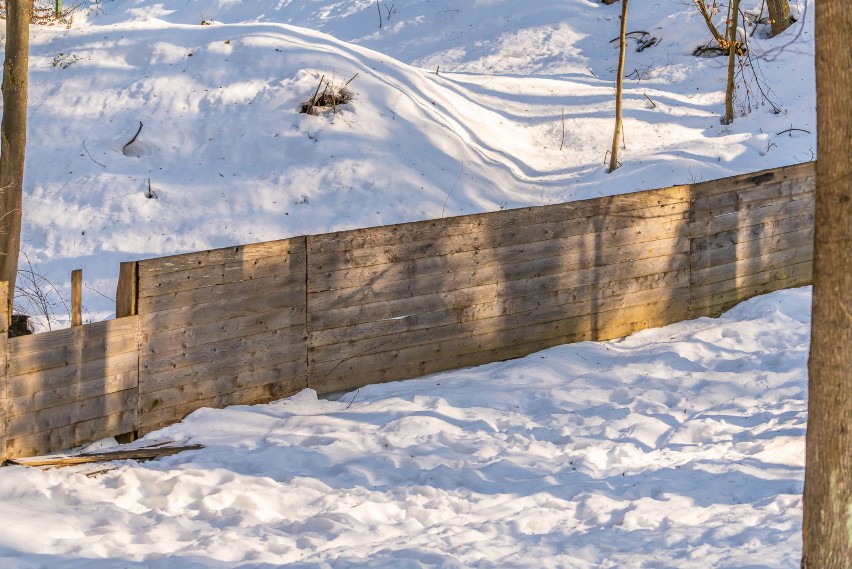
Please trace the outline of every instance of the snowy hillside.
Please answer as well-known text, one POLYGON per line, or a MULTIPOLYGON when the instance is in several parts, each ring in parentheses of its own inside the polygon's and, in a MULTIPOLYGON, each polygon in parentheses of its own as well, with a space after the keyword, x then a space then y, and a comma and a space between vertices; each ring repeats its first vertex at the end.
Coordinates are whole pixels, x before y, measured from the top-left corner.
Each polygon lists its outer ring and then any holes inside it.
MULTIPOLYGON (((310 233, 550 203, 721 177, 814 159, 815 133, 812 0, 792 3, 800 21, 776 39, 749 28, 753 68, 777 109, 742 90, 739 109, 751 111, 722 127, 724 62, 690 55, 710 35, 690 1, 634 1, 628 27, 660 40, 647 50, 628 52, 623 166, 609 176, 602 165, 611 137, 619 7, 586 0, 397 0, 213 0, 103 0, 74 10, 71 24, 32 28, 29 144, 26 172, 23 252, 66 299, 69 270, 85 269, 84 318, 109 318, 119 261, 310 233), (335 113, 299 114, 323 77, 352 91, 353 99, 335 113)), ((133 445, 170 441, 204 444, 206 448, 143 464, 129 461, 42 471, 14 465, 0 471, 0 567, 9 569, 440 568, 604 568, 645 567, 777 569, 799 567, 811 290, 798 288, 752 299, 717 319, 698 319, 608 342, 564 345, 522 359, 366 388, 329 402, 309 390, 269 405, 199 410, 177 425, 152 433, 133 445)), ((37 278, 48 294, 61 324, 68 316, 53 289, 37 278)))
POLYGON ((36 269, 67 294, 68 273, 76 267, 85 269, 84 319, 108 318, 120 261, 304 234, 557 202, 703 180, 813 159, 815 137, 800 131, 777 134, 792 127, 814 132, 812 23, 801 0, 800 22, 778 38, 761 40, 762 28, 751 39, 753 68, 780 114, 761 100, 749 67, 751 93, 740 92, 740 110, 751 102, 752 110, 727 128, 718 123, 723 110, 724 61, 692 57, 691 52, 710 37, 695 8, 679 0, 660 0, 635 6, 627 27, 659 39, 655 46, 628 55, 623 168, 608 176, 603 165, 613 126, 613 91, 619 9, 584 0, 548 0, 527 5, 503 1, 437 1, 381 2, 382 28, 376 3, 365 0, 290 2, 274 0, 235 2, 114 0, 76 9, 71 26, 39 26, 32 30, 30 137, 26 172, 23 250, 36 269), (312 117, 297 111, 314 92, 323 76, 351 90, 355 98, 338 112, 312 117), (135 144, 121 152, 142 122, 144 126, 135 144), (145 199, 149 180, 157 199, 145 199))

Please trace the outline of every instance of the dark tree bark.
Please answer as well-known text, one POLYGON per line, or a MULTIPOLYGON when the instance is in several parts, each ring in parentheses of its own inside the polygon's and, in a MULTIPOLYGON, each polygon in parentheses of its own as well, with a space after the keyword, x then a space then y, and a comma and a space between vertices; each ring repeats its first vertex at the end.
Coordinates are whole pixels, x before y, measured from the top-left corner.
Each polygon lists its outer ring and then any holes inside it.
POLYGON ((771 21, 772 35, 775 36, 783 32, 790 26, 792 22, 789 4, 789 0, 767 0, 767 4, 769 15, 771 21))
POLYGON ((619 140, 622 128, 622 109, 623 81, 626 53, 626 26, 628 10, 628 0, 623 0, 621 17, 620 34, 620 47, 619 60, 617 74, 616 107, 615 126, 608 173, 613 172, 618 166, 618 154, 619 140))
POLYGON ((10 297, 14 294, 20 248, 23 180, 26 140, 28 79, 29 31, 31 12, 31 0, 6 0, 6 40, 2 87, 3 110, 0 128, 0 281, 8 281, 10 297))
POLYGON ((809 364, 809 409, 807 434, 802 567, 809 569, 852 568, 852 161, 849 147, 852 136, 852 99, 848 96, 852 88, 852 15, 847 0, 820 0, 816 5, 817 136, 818 150, 811 350, 809 364))

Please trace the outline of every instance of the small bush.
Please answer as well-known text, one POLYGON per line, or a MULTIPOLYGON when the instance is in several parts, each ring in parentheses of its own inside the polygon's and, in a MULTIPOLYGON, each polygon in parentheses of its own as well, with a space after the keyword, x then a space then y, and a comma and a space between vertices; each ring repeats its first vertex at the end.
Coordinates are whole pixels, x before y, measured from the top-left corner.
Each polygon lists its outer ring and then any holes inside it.
POLYGON ((353 98, 352 92, 348 90, 348 86, 355 77, 344 83, 340 84, 335 84, 328 80, 323 75, 316 90, 311 98, 303 103, 300 108, 300 113, 312 115, 318 115, 329 111, 337 113, 340 107, 350 102, 353 98))

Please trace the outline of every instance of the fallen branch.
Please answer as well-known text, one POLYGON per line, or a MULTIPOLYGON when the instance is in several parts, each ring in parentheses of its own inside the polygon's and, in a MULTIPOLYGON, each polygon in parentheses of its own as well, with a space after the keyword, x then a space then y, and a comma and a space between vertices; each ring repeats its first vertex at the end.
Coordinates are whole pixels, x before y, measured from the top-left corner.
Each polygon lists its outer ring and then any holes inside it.
POLYGON ((205 446, 198 444, 183 446, 175 446, 149 447, 134 449, 87 453, 69 456, 23 458, 6 460, 8 464, 31 467, 44 468, 55 468, 75 465, 118 460, 132 460, 143 461, 171 455, 186 451, 201 449, 205 446))
POLYGON ((126 152, 127 148, 133 144, 137 139, 143 127, 143 124, 140 120, 139 125, 139 126, 135 134, 129 142, 124 145, 122 149, 122 153, 127 156, 126 152))
POLYGON ((106 166, 105 165, 98 162, 94 159, 88 150, 86 146, 85 139, 82 144, 85 151, 89 158, 96 164, 100 166, 105 168, 106 166))
POLYGON ((813 134, 809 131, 804 129, 794 128, 792 127, 790 128, 782 131, 778 133, 777 132, 775 136, 780 135, 787 133, 790 133, 790 137, 792 137, 792 132, 795 131, 803 132, 809 134, 813 134))
POLYGON ((656 108, 657 106, 654 102, 647 94, 643 92, 643 96, 652 104, 653 108, 656 108))

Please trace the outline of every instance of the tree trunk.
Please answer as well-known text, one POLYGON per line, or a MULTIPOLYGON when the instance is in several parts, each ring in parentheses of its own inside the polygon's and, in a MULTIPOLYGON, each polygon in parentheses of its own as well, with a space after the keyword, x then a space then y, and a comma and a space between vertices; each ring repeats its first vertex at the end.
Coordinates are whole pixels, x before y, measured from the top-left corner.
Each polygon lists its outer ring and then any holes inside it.
POLYGON ((613 172, 618 166, 618 154, 619 140, 622 128, 622 107, 623 81, 626 53, 626 31, 628 7, 628 0, 623 0, 622 7, 620 33, 620 47, 619 60, 617 74, 616 107, 615 127, 609 165, 608 173, 613 172))
POLYGON ((735 84, 736 59, 739 47, 737 34, 739 9, 740 0, 732 0, 729 12, 727 36, 729 58, 728 65, 728 72, 725 102, 725 114, 721 120, 721 123, 726 125, 731 124, 734 120, 734 111, 733 104, 736 85, 735 84))
POLYGON ((816 51, 818 159, 814 248, 814 273, 811 344, 809 366, 809 407, 806 452, 802 567, 809 569, 849 568, 852 563, 852 160, 848 151, 852 132, 852 100, 848 95, 852 88, 852 52, 849 48, 852 17, 847 0, 820 0, 816 6, 816 51))
POLYGON ((8 281, 10 297, 14 295, 20 246, 23 178, 26 142, 29 32, 31 2, 26 0, 6 0, 6 40, 2 87, 3 110, 0 128, 0 281, 8 281))
POLYGON ((767 4, 769 15, 771 21, 772 37, 781 33, 789 27, 792 21, 788 0, 767 0, 767 4))

